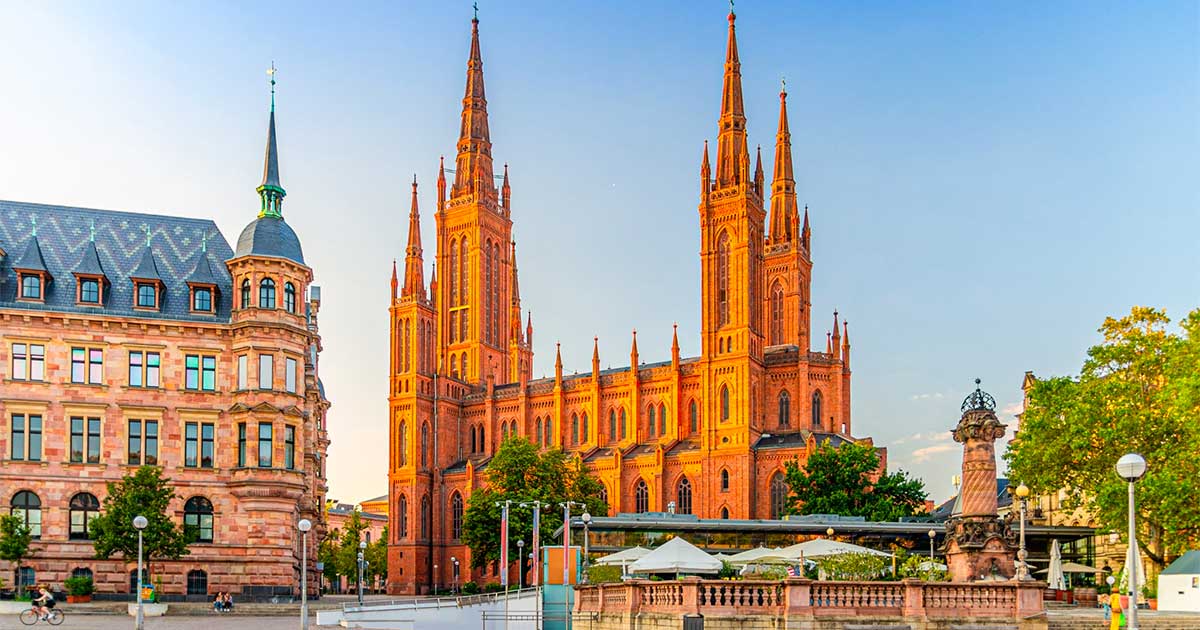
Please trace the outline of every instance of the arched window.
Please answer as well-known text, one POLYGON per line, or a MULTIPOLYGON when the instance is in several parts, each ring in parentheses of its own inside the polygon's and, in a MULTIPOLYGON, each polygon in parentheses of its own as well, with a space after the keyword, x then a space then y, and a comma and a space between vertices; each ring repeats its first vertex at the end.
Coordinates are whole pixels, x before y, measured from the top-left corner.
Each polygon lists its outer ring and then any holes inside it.
POLYGON ((780 427, 790 427, 790 396, 787 390, 782 390, 779 395, 778 400, 778 423, 780 427))
POLYGON ((725 520, 729 519, 730 514, 728 508, 723 506, 720 512, 720 518, 725 520))
POLYGON ((251 284, 249 279, 247 277, 241 284, 240 304, 243 309, 251 307, 251 284))
POLYGON ((478 452, 477 445, 477 434, 476 430, 473 425, 470 429, 470 453, 474 453, 478 452))
POLYGON ((539 446, 543 444, 543 436, 541 419, 536 417, 534 421, 535 427, 536 442, 539 446))
POLYGON ((82 578, 93 579, 93 572, 90 568, 84 567, 75 567, 71 573, 71 577, 76 578, 82 578))
POLYGON ((578 414, 572 413, 571 437, 572 443, 576 445, 580 444, 579 421, 578 414))
POLYGON ((718 237, 716 269, 717 275, 717 292, 718 326, 723 326, 729 322, 729 310, 728 306, 729 296, 729 253, 730 247, 728 233, 723 231, 718 237))
POLYGON ((431 523, 430 502, 428 495, 424 495, 421 499, 420 510, 420 539, 428 539, 431 530, 430 523, 431 523))
POLYGON ((406 421, 401 421, 399 429, 399 450, 400 448, 399 456, 400 466, 404 467, 408 465, 407 431, 407 426, 406 421))
POLYGON ((692 514, 692 490, 690 482, 686 477, 682 477, 677 485, 676 500, 676 513, 681 514, 692 514))
POLYGON ((69 514, 70 522, 69 539, 90 540, 89 524, 91 520, 99 515, 100 504, 97 498, 90 493, 82 492, 73 496, 69 503, 69 514))
POLYGON ((609 439, 615 443, 618 439, 617 427, 616 420, 616 414, 615 410, 610 410, 609 423, 609 439))
POLYGON ((483 276, 484 284, 483 336, 485 341, 493 343, 491 323, 492 311, 494 307, 493 301, 492 254, 491 241, 489 237, 485 243, 482 251, 484 262, 483 276))
POLYGON ((451 499, 451 509, 452 539, 457 540, 461 539, 462 535, 463 521, 463 500, 461 494, 454 492, 451 499))
POLYGON ((40 498, 31 491, 20 491, 15 494, 11 500, 10 513, 20 519, 30 531, 31 536, 35 539, 40 539, 41 534, 42 514, 40 498))
POLYGON ((812 394, 811 417, 813 430, 817 430, 821 428, 822 407, 822 397, 821 392, 818 390, 812 394))
POLYGON ((635 499, 635 513, 645 513, 649 511, 649 493, 647 485, 644 480, 639 479, 635 487, 634 493, 635 499))
POLYGON ((599 497, 600 499, 605 505, 607 509, 609 502, 607 486, 600 484, 599 497))
POLYGON ((408 538, 408 506, 407 497, 401 493, 398 502, 398 537, 403 540, 408 538))
POLYGON ((667 413, 665 403, 661 403, 659 407, 659 435, 665 435, 666 433, 667 413))
POLYGON ((777 279, 773 285, 770 292, 770 298, 769 315, 770 319, 769 328, 769 341, 770 345, 776 345, 784 343, 783 304, 784 304, 782 283, 777 279))
POLYGON ((195 569, 188 572, 186 578, 186 593, 189 595, 208 595, 208 589, 207 574, 204 570, 195 569))
POLYGON ((457 355, 455 354, 451 354, 450 359, 450 375, 455 378, 458 378, 459 372, 458 374, 457 355))
POLYGON ((588 416, 585 411, 582 416, 581 430, 580 437, 580 443, 586 443, 589 439, 589 427, 588 416))
POLYGON ((212 543, 213 539, 214 524, 213 507, 209 500, 201 496, 191 497, 185 504, 184 511, 184 529, 185 537, 189 543, 198 542, 212 543))
POLYGON ((777 471, 772 477, 769 486, 770 508, 770 519, 780 519, 785 514, 788 489, 783 473, 777 471))
POLYGON ((485 434, 485 430, 482 424, 477 427, 478 435, 478 439, 479 451, 482 452, 486 449, 485 434))
POLYGON ((721 417, 722 422, 728 421, 730 417, 730 395, 728 386, 723 386, 720 393, 721 417))
POLYGON ((461 378, 465 381, 469 379, 468 364, 468 356, 466 352, 461 353, 460 371, 461 369, 461 378))
POLYGON ((429 423, 423 423, 421 429, 420 443, 421 453, 421 465, 422 469, 427 469, 429 465, 429 423))
POLYGON ((727 469, 722 469, 720 472, 720 488, 721 492, 728 492, 730 485, 730 478, 729 473, 727 469))
POLYGON ((689 405, 689 428, 690 432, 694 433, 698 431, 698 409, 696 401, 692 400, 689 405))
POLYGON ((259 308, 268 309, 274 309, 276 302, 276 292, 274 279, 269 278, 265 278, 260 282, 259 303, 259 308))
POLYGON ((650 404, 648 408, 648 414, 649 418, 647 435, 650 437, 654 437, 656 428, 656 408, 654 404, 650 404))
POLYGON ((549 447, 555 446, 553 439, 553 426, 551 417, 547 416, 544 421, 545 428, 544 431, 544 437, 546 446, 549 447))
POLYGON ((285 283, 284 307, 287 312, 294 314, 296 313, 296 290, 294 284, 290 282, 285 283))
POLYGON ((627 434, 626 429, 626 416, 625 409, 622 407, 619 411, 619 425, 620 437, 622 440, 625 439, 627 434))
MULTIPOLYGON (((458 275, 458 260, 459 260, 457 239, 452 238, 450 244, 450 267, 448 271, 450 295, 450 306, 453 307, 459 304, 457 279, 458 275)), ((455 327, 451 325, 451 341, 453 342, 457 340, 454 329, 455 327)))

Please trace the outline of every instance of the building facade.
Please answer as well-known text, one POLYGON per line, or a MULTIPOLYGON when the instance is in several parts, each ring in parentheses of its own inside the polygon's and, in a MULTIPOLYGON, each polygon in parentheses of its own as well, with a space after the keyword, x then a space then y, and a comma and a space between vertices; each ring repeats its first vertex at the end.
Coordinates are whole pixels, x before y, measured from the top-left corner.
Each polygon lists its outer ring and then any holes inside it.
POLYGON ((437 240, 433 279, 425 283, 417 184, 414 179, 403 274, 393 267, 390 314, 389 479, 390 548, 388 586, 391 593, 420 593, 438 585, 495 579, 496 569, 468 574, 470 551, 460 542, 466 498, 483 483, 487 463, 506 437, 519 434, 546 448, 561 448, 580 458, 603 484, 610 513, 672 511, 710 518, 778 518, 786 495, 784 462, 805 459, 820 441, 851 442, 849 335, 836 312, 821 351, 812 351, 810 296, 812 232, 807 213, 799 217, 785 92, 781 92, 772 181, 767 185, 761 155, 749 156, 734 15, 730 14, 715 160, 710 162, 707 142, 701 159, 698 214, 702 278, 702 345, 699 356, 683 357, 676 334, 667 361, 644 364, 633 332, 628 367, 601 371, 598 339, 594 339, 591 373, 564 377, 560 356, 555 358, 555 377, 531 380, 533 325, 521 308, 508 169, 496 176, 490 140, 478 20, 473 21, 459 136, 451 180, 443 163, 437 181, 435 214, 437 240), (460 560, 462 575, 450 575, 452 557, 460 560))
MULTIPOLYGON (((169 513, 190 538, 189 553, 178 561, 153 560, 153 579, 167 596, 233 592, 245 599, 297 592, 301 552, 296 523, 303 517, 315 523, 307 557, 312 560, 323 531, 328 407, 318 371, 320 293, 294 232, 283 219, 274 112, 272 104, 258 217, 243 230, 233 249, 211 220, 0 201, 0 499, 5 510, 23 518, 34 534, 33 555, 23 562, 21 580, 47 582, 57 589, 71 575, 91 575, 98 593, 129 593, 136 582, 136 559, 95 559, 88 524, 102 509, 107 486, 142 466, 159 466, 177 494, 169 513)), ((13 566, 0 561, 7 580, 13 566)))

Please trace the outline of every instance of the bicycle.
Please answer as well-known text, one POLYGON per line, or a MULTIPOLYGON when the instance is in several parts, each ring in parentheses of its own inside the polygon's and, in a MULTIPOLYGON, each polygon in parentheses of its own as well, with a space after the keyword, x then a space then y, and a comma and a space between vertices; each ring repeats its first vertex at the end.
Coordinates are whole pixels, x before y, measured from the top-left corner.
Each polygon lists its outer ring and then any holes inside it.
MULTIPOLYGON (((35 625, 40 619, 39 613, 32 608, 20 612, 20 621, 25 625, 35 625)), ((66 615, 56 608, 51 608, 45 621, 51 625, 57 626, 63 623, 66 615)))

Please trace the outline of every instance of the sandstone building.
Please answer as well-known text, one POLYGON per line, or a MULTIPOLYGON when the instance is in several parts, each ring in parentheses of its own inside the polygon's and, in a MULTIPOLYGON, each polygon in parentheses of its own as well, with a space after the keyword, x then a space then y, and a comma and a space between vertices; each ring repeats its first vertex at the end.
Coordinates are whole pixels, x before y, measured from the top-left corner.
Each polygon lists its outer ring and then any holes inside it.
POLYGON ((487 463, 506 436, 521 435, 547 448, 560 448, 578 456, 603 483, 610 513, 674 510, 707 518, 778 518, 785 498, 784 463, 796 457, 802 462, 821 440, 851 441, 849 336, 837 313, 820 351, 812 351, 810 296, 812 232, 807 214, 799 216, 785 93, 781 93, 772 180, 767 184, 760 152, 749 156, 734 14, 730 14, 715 159, 706 145, 700 164, 698 217, 702 276, 702 345, 699 356, 683 357, 676 335, 668 361, 643 364, 634 331, 627 368, 600 370, 599 343, 594 339, 591 373, 565 377, 558 357, 553 378, 531 380, 533 325, 522 311, 512 227, 515 215, 507 166, 497 178, 490 139, 478 21, 473 21, 459 139, 451 180, 444 164, 438 176, 434 217, 437 237, 434 276, 426 285, 417 185, 414 180, 403 276, 393 269, 391 308, 389 519, 389 592, 420 593, 436 585, 495 579, 498 568, 468 576, 470 552, 460 542, 466 498, 482 483, 487 463), (451 557, 460 558, 463 575, 450 575, 451 557))
MULTIPOLYGON (((0 201, 0 497, 5 512, 20 515, 34 532, 34 555, 23 563, 21 579, 60 585, 71 575, 92 575, 98 593, 129 593, 135 580, 136 562, 95 559, 88 525, 100 510, 110 483, 142 466, 160 466, 178 494, 169 511, 191 539, 190 554, 176 562, 153 562, 154 579, 168 596, 233 592, 245 599, 297 592, 301 552, 296 523, 306 517, 315 523, 308 556, 311 562, 324 529, 326 415, 329 407, 318 372, 320 295, 296 235, 283 218, 274 110, 272 105, 258 215, 242 232, 232 249, 212 220, 0 201)), ((0 562, 9 585, 12 566, 0 562)), ((318 572, 308 571, 314 593, 318 572)))

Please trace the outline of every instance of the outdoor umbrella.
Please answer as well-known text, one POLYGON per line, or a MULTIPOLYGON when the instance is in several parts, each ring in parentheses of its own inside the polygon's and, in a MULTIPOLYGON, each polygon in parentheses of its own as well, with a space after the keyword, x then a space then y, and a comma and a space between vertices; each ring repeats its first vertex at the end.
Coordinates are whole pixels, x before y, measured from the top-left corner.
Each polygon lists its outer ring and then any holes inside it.
POLYGON ((721 568, 721 561, 714 558, 680 537, 676 537, 653 550, 629 566, 632 573, 691 573, 716 574, 721 568))
POLYGON ((736 564, 769 563, 785 563, 788 561, 782 548, 773 548, 760 547, 736 554, 726 559, 731 563, 736 564))
POLYGON ((861 553, 891 558, 892 554, 848 543, 822 538, 818 538, 781 549, 783 557, 791 559, 813 558, 850 553, 861 553))
POLYGON ((1066 586, 1061 557, 1061 550, 1058 540, 1052 540, 1050 555, 1050 564, 1047 570, 1048 574, 1048 584, 1049 588, 1059 590, 1065 590, 1066 586))
POLYGON ((622 571, 625 572, 628 565, 634 562, 649 553, 650 550, 640 546, 635 546, 597 559, 593 564, 600 565, 618 565, 622 567, 622 571))
POLYGON ((1136 571, 1137 581, 1139 587, 1146 584, 1146 580, 1144 567, 1140 559, 1140 555, 1136 539, 1130 542, 1127 551, 1125 561, 1125 567, 1122 572, 1121 590, 1126 594, 1129 590, 1128 578, 1130 570, 1136 571))

